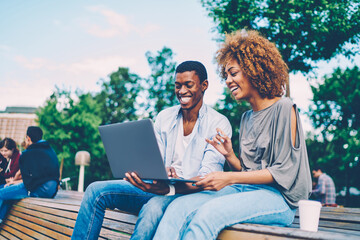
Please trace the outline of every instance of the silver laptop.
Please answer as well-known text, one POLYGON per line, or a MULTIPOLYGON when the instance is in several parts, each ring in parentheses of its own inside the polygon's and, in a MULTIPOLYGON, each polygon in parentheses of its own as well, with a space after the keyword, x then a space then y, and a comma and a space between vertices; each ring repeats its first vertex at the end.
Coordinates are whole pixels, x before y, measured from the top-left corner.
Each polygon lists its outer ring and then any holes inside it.
POLYGON ((163 159, 156 138, 153 123, 150 119, 142 119, 144 120, 133 121, 99 126, 99 130, 113 176, 116 178, 124 178, 126 172, 136 172, 141 179, 146 180, 164 180, 172 182, 182 181, 185 182, 197 182, 193 180, 169 178, 167 174, 163 159))

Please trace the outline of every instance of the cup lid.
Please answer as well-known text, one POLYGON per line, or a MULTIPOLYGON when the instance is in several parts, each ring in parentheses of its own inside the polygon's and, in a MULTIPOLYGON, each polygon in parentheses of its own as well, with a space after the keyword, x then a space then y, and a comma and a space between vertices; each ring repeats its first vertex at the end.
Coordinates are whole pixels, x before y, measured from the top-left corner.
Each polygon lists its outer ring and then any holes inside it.
POLYGON ((320 202, 319 201, 309 200, 300 200, 299 203, 299 205, 308 205, 317 206, 321 207, 322 206, 320 202))

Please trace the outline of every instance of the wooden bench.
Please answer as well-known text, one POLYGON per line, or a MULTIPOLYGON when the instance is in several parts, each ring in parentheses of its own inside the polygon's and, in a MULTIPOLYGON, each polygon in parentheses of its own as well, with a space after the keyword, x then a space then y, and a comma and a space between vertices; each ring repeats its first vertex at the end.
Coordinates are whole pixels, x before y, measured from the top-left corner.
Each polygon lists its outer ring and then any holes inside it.
MULTIPOLYGON (((14 204, 7 218, 1 226, 0 235, 0 239, 70 239, 73 230, 83 194, 72 191, 60 191, 54 199, 26 198, 14 204)), ((322 208, 319 226, 319 231, 315 233, 300 230, 298 216, 290 228, 268 226, 253 224, 237 224, 224 230, 219 234, 218 239, 325 239, 339 239, 343 240, 360 239, 360 209, 342 208, 322 208)), ((100 235, 100 239, 129 239, 134 229, 137 217, 134 215, 114 210, 107 210, 100 235)))

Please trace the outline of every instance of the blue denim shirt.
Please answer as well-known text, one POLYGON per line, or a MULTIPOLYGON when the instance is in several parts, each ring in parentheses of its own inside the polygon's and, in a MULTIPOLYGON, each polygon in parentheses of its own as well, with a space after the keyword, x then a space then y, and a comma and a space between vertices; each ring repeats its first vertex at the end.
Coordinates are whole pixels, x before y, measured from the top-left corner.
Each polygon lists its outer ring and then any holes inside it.
MULTIPOLYGON (((193 130, 196 131, 191 141, 185 151, 182 164, 183 178, 191 178, 197 176, 203 176, 211 172, 218 171, 223 171, 223 167, 225 160, 224 156, 217 151, 214 147, 206 142, 204 138, 210 138, 216 135, 216 128, 221 128, 227 136, 232 137, 232 128, 227 118, 210 107, 205 104, 203 104, 199 112, 198 118, 193 130)), ((155 130, 160 150, 164 159, 165 165, 166 167, 170 167, 173 160, 179 124, 183 119, 180 105, 178 105, 161 111, 156 118, 155 125, 155 130)))

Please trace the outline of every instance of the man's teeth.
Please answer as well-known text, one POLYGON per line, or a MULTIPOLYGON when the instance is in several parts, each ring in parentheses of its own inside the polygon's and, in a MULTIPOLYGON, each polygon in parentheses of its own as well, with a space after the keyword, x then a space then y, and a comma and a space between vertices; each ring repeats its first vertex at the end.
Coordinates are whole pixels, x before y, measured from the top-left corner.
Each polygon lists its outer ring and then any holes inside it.
POLYGON ((188 103, 189 102, 191 98, 189 97, 181 97, 181 102, 184 103, 188 103))

